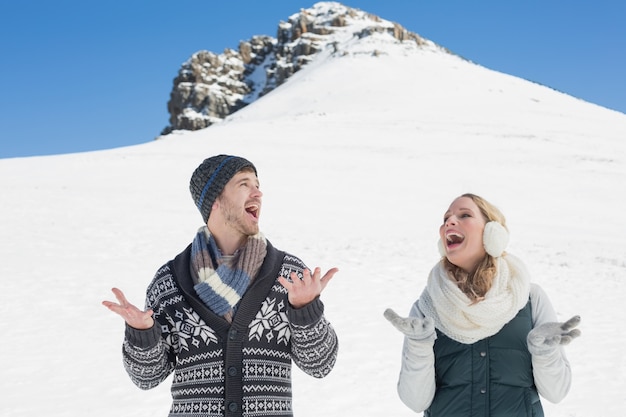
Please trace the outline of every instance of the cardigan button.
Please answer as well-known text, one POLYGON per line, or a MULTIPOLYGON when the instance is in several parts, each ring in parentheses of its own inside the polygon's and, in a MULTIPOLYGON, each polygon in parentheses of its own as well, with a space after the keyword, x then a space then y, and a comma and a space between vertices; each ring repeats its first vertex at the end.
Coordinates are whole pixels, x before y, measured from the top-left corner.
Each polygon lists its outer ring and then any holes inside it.
POLYGON ((236 376, 237 374, 237 368, 234 366, 230 366, 228 369, 228 375, 231 376, 236 376))
POLYGON ((236 412, 238 409, 238 404, 235 402, 230 402, 228 405, 228 410, 231 412, 236 412))
POLYGON ((484 394, 488 391, 484 388, 482 388, 480 391, 481 394, 484 394))
POLYGON ((229 334, 229 338, 230 340, 234 340, 236 339, 238 335, 238 331, 237 330, 233 328, 234 329, 230 329, 229 334))
POLYGON ((481 358, 482 357, 486 357, 486 353, 487 352, 483 351, 481 352, 480 353, 481 358))

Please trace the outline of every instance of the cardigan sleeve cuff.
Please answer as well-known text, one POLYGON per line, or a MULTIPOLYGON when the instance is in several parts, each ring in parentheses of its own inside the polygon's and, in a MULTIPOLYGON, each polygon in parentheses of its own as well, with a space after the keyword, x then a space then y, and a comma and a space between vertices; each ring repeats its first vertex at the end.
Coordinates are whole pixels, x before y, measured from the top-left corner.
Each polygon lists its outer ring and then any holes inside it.
POLYGON ((151 328, 143 330, 134 328, 126 324, 125 335, 127 341, 132 345, 138 348, 143 349, 148 349, 156 346, 160 338, 161 334, 159 327, 155 321, 154 325, 151 328))
POLYGON ((311 303, 297 309, 290 305, 287 310, 289 320, 294 324, 302 326, 311 325, 317 323, 323 315, 324 311, 324 305, 318 295, 311 303))

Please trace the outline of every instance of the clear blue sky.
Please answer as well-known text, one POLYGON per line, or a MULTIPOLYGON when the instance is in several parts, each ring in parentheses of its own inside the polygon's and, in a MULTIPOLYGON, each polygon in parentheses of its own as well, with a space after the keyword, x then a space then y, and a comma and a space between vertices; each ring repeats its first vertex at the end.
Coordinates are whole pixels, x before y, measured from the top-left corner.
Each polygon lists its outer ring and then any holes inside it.
MULTIPOLYGON (((67 153, 104 149, 152 141, 168 123, 167 103, 174 79, 181 64, 195 52, 204 49, 220 54, 226 48, 237 49, 239 41, 261 34, 275 36, 278 23, 301 9, 311 7, 316 1, 277 0, 259 1, 211 1, 189 2, 154 0, 99 1, 71 0, 0 0, 0 158, 67 153)), ((626 1, 616 0, 485 1, 405 0, 350 0, 342 3, 398 23, 463 57, 486 67, 543 84, 576 97, 626 113, 626 1)))

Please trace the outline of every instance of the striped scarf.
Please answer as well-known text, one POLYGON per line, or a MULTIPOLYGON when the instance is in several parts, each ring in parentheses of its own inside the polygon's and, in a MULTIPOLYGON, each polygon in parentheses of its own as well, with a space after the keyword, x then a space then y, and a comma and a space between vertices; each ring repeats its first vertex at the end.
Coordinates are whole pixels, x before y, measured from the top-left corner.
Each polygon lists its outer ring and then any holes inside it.
POLYGON ((213 312, 231 322, 239 302, 249 285, 256 276, 264 260, 267 250, 266 238, 260 233, 249 237, 246 245, 241 248, 231 257, 222 255, 208 228, 204 225, 198 231, 192 243, 191 254, 191 270, 195 291, 199 297, 213 312))

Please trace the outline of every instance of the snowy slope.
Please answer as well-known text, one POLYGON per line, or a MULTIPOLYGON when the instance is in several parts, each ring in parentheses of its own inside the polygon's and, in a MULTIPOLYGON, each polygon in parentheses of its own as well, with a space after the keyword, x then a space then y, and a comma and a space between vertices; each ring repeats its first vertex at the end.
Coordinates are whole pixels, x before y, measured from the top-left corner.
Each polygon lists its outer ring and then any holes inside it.
POLYGON ((330 376, 318 381, 293 371, 296 416, 412 416, 395 394, 402 338, 381 316, 387 306, 405 313, 420 293, 430 269, 437 260, 437 231, 443 213, 454 196, 469 191, 482 195, 503 209, 512 233, 509 250, 526 261, 534 279, 548 292, 561 318, 581 314, 583 336, 567 349, 575 377, 571 393, 559 406, 543 402, 547 415, 558 417, 597 415, 597 404, 602 404, 602 417, 621 417, 625 403, 626 369, 623 350, 626 335, 616 324, 626 292, 626 246, 623 239, 626 218, 619 213, 626 202, 623 191, 626 177, 626 116, 517 78, 486 69, 432 47, 421 48, 383 36, 345 39, 345 55, 322 54, 285 84, 219 124, 197 132, 177 132, 150 144, 91 153, 0 160, 0 251, 3 288, 0 294, 0 356, 6 360, 0 381, 0 416, 165 416, 169 407, 169 383, 147 393, 134 388, 121 365, 122 322, 99 303, 118 285, 137 304, 143 304, 144 290, 156 269, 188 245, 201 221, 187 190, 190 173, 205 157, 219 153, 240 154, 256 163, 265 195, 261 228, 274 245, 299 255, 311 266, 341 268, 323 295, 327 314, 340 336, 340 357, 330 376))

